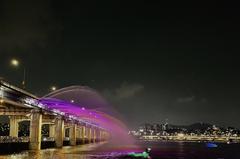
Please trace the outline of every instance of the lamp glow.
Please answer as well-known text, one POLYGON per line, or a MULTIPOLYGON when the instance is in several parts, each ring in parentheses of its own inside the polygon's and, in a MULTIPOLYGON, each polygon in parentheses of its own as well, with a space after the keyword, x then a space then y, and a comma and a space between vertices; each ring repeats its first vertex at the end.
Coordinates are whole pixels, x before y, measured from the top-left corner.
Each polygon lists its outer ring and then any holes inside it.
POLYGON ((16 59, 12 59, 11 61, 11 65, 16 67, 19 66, 19 61, 16 59))
POLYGON ((51 91, 54 91, 58 88, 56 86, 52 86, 51 89, 51 91))

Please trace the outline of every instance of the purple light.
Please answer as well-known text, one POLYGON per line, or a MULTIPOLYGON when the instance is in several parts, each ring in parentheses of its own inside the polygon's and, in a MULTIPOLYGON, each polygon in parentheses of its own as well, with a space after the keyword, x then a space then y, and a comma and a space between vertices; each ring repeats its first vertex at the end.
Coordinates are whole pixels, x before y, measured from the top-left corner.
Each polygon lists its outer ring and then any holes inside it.
POLYGON ((100 125, 104 128, 106 129, 110 129, 115 127, 116 123, 115 124, 109 119, 104 116, 106 116, 105 114, 101 112, 97 112, 85 109, 83 106, 82 108, 78 106, 71 103, 66 102, 61 100, 55 99, 41 99, 39 102, 44 105, 47 105, 50 109, 52 111, 58 114, 64 115, 66 114, 69 116, 82 120, 82 121, 87 123, 91 123, 94 125, 100 125), (84 108, 84 112, 83 109, 83 107, 84 108), (98 118, 95 117, 98 116, 98 118), (94 116, 92 115, 95 114, 94 116))
POLYGON ((94 125, 99 125, 103 127, 105 129, 109 129, 112 125, 116 125, 111 123, 113 122, 109 120, 110 119, 105 118, 102 112, 97 112, 85 109, 84 107, 80 107, 72 103, 56 99, 52 99, 48 98, 49 99, 42 99, 38 102, 47 107, 52 111, 57 114, 63 115, 67 116, 72 119, 78 119, 82 121, 83 122, 94 125))

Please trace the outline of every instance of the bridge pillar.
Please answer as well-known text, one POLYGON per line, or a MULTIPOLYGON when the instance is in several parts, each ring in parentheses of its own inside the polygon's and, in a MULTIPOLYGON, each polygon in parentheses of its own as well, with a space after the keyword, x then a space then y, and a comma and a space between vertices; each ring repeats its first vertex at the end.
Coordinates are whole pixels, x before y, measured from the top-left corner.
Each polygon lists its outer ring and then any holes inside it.
POLYGON ((80 130, 81 130, 78 126, 76 129, 76 144, 77 146, 77 142, 80 138, 80 130))
POLYGON ((87 143, 91 143, 91 128, 89 127, 84 128, 86 129, 86 133, 87 143))
POLYGON ((54 136, 55 136, 55 144, 57 148, 59 148, 63 146, 64 130, 65 132, 64 125, 64 119, 63 121, 62 117, 57 117, 55 121, 55 132, 56 132, 54 136))
POLYGON ((87 129, 87 133, 88 143, 91 143, 91 127, 88 127, 87 129))
POLYGON ((102 141, 106 141, 107 140, 107 136, 105 131, 101 131, 101 139, 102 141))
POLYGON ((92 133, 92 129, 93 128, 89 127, 89 143, 93 142, 92 141, 92 135, 93 131, 92 133))
POLYGON ((69 135, 70 139, 70 144, 71 146, 75 146, 76 144, 76 136, 77 126, 78 125, 74 124, 70 127, 69 135))
POLYGON ((99 135, 99 140, 101 141, 105 140, 103 138, 103 132, 104 131, 100 130, 99 135))
POLYGON ((81 128, 81 136, 80 137, 82 141, 82 145, 83 144, 85 143, 86 133, 86 128, 87 127, 83 126, 81 128))
POLYGON ((109 133, 105 131, 105 141, 109 139, 109 133))
POLYGON ((85 143, 86 143, 90 142, 88 140, 88 135, 89 137, 88 133, 89 135, 88 129, 89 128, 85 126, 85 143))
POLYGON ((93 140, 94 144, 97 140, 96 141, 97 137, 96 139, 96 133, 97 129, 95 128, 93 128, 93 140))
POLYGON ((77 126, 76 131, 76 138, 80 138, 80 133, 79 135, 80 131, 79 133, 79 128, 77 126))
POLYGON ((63 130, 63 134, 62 137, 63 135, 63 140, 66 136, 66 132, 67 130, 64 126, 63 130))
POLYGON ((50 124, 49 127, 49 137, 54 137, 55 135, 55 125, 54 124, 50 124))
POLYGON ((10 129, 9 136, 14 137, 18 137, 18 120, 16 116, 9 116, 10 124, 10 129))
POLYGON ((100 140, 100 129, 98 129, 100 128, 96 129, 96 142, 99 142, 100 140))
POLYGON ((99 136, 100 139, 98 140, 103 141, 103 130, 100 130, 99 135, 99 136))
POLYGON ((110 136, 109 132, 105 131, 104 132, 104 138, 105 142, 107 140, 109 140, 110 136))
POLYGON ((99 129, 98 132, 98 140, 100 143, 102 139, 101 138, 101 129, 99 129))
POLYGON ((41 148, 41 131, 42 119, 42 115, 40 111, 41 110, 33 110, 31 115, 30 126, 30 140, 29 149, 32 150, 40 150, 41 148))
POLYGON ((83 131, 82 133, 82 127, 79 127, 79 131, 78 136, 79 134, 79 139, 83 140, 82 139, 82 135, 83 131))

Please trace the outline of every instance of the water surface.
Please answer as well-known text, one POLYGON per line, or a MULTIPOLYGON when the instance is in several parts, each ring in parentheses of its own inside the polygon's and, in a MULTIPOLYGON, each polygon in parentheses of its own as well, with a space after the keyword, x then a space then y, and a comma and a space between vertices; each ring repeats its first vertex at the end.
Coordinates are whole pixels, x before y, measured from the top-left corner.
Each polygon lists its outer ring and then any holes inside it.
POLYGON ((145 148, 150 147, 152 148, 152 153, 151 155, 153 159, 214 159, 240 159, 240 144, 218 144, 218 147, 214 148, 208 148, 205 143, 180 142, 140 142, 136 145, 132 145, 124 146, 118 145, 117 147, 107 143, 103 143, 83 145, 76 146, 72 147, 70 146, 66 146, 60 149, 56 149, 54 148, 37 151, 24 151, 20 153, 8 155, 4 155, 0 156, 0 159, 29 159, 27 158, 36 159, 46 159, 50 158, 55 159, 116 159, 121 157, 119 156, 124 156, 131 152, 143 152, 145 148))

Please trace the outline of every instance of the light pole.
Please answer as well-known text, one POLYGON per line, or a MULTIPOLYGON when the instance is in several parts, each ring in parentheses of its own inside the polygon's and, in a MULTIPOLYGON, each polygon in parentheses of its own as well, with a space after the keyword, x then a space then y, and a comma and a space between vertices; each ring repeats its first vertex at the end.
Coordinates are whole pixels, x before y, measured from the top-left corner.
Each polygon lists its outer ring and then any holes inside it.
MULTIPOLYGON (((26 81, 26 70, 24 66, 23 67, 23 79, 21 85, 22 83, 22 88, 25 89, 26 84, 25 79, 26 81)), ((20 64, 20 62, 16 59, 11 59, 10 64, 15 67, 18 68, 20 64)))

